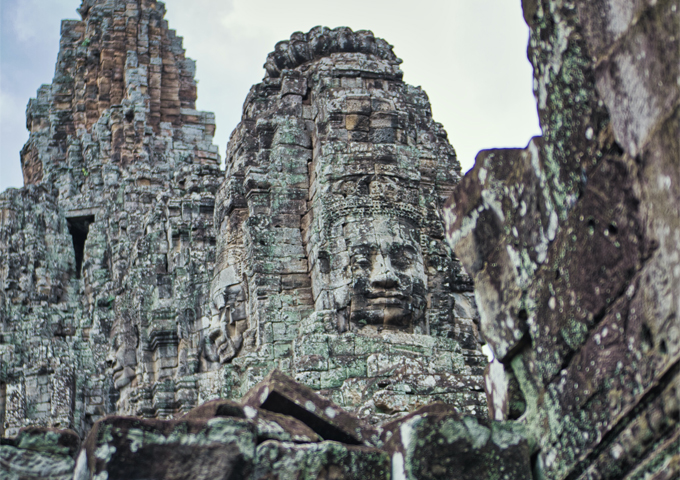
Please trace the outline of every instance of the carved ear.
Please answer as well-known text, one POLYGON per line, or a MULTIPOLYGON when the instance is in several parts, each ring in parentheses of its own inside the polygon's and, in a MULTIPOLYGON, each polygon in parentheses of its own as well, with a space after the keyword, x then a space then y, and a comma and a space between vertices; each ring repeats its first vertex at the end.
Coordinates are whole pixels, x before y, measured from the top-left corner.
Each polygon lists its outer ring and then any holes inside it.
POLYGON ((361 195, 370 195, 370 185, 374 178, 374 175, 366 175, 360 179, 357 183, 357 189, 356 194, 361 195))

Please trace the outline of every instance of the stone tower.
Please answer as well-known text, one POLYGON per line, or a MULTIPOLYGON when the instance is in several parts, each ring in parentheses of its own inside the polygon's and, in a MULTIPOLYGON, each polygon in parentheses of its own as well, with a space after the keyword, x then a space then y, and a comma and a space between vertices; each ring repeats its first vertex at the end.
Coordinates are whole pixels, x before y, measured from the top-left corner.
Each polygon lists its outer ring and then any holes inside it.
POLYGON ((470 282, 445 244, 443 225, 437 211, 459 180, 460 166, 441 126, 433 122, 427 97, 421 90, 404 84, 392 47, 369 32, 318 28, 279 44, 267 60, 265 80, 247 97, 243 120, 229 143, 226 177, 219 167, 213 114, 196 111, 195 63, 186 57, 180 40, 164 21, 164 5, 153 0, 83 0, 80 21, 64 21, 54 83, 39 90, 26 111, 30 137, 21 154, 25 187, 0 194, 0 414, 4 436, 11 436, 27 424, 71 428, 83 435, 98 418, 111 413, 168 419, 216 397, 238 398, 275 367, 376 423, 440 399, 469 413, 485 415, 482 371, 486 361, 480 351, 470 282))
POLYGON ((181 39, 164 22, 164 5, 153 0, 84 0, 79 10, 83 20, 62 22, 60 49, 53 84, 42 86, 27 107, 27 126, 31 135, 21 154, 25 187, 0 194, 0 432, 8 437, 27 424, 69 427, 83 433, 101 415, 118 412, 164 417, 189 408, 196 403, 196 386, 184 377, 197 369, 202 306, 206 304, 215 242, 212 227, 214 195, 220 183, 219 156, 212 140, 215 127, 214 114, 195 111, 196 89, 194 62, 185 57, 181 39))
POLYGON ((231 396, 239 396, 275 366, 342 405, 377 420, 439 399, 478 414, 484 401, 481 374, 486 361, 480 352, 469 280, 445 244, 443 226, 438 210, 459 180, 460 166, 441 126, 433 121, 426 93, 403 82, 400 61, 386 42, 369 32, 318 27, 278 44, 267 60, 265 81, 252 89, 245 103, 242 122, 232 135, 226 158, 226 178, 217 195, 215 224, 218 231, 217 260, 211 294, 213 313, 210 337, 214 345, 213 360, 225 363, 231 396))

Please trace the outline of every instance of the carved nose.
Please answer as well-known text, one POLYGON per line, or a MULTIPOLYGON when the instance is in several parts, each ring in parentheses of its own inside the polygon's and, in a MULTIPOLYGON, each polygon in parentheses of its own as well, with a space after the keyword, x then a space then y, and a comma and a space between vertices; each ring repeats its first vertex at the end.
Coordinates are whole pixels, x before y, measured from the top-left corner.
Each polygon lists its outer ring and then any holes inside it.
POLYGON ((371 284, 374 288, 383 289, 392 289, 398 287, 398 279, 393 272, 389 271, 377 275, 372 279, 371 284))
POLYGON ((371 286, 376 289, 393 289, 398 287, 399 280, 392 268, 384 258, 380 258, 375 267, 372 275, 371 276, 371 286))

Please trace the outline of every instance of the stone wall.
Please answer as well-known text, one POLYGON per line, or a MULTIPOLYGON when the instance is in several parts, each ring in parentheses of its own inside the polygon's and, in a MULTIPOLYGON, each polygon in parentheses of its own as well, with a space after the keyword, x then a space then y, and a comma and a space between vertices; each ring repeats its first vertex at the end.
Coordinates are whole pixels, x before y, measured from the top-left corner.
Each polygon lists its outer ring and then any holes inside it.
POLYGON ((243 120, 229 144, 226 176, 219 170, 213 114, 196 111, 195 63, 186 57, 180 40, 164 21, 164 5, 152 0, 85 0, 79 10, 82 21, 64 21, 54 83, 41 87, 26 109, 29 139, 21 155, 26 187, 0 194, 0 386, 4 436, 14 436, 27 425, 75 429, 81 436, 103 415, 114 413, 161 419, 179 416, 198 404, 219 397, 238 398, 276 367, 375 422, 395 418, 433 401, 444 401, 484 418, 482 375, 486 359, 481 353, 471 283, 444 241, 444 227, 438 211, 459 179, 460 166, 441 126, 433 121, 425 92, 404 84, 392 47, 371 33, 319 27, 280 43, 266 61, 266 78, 247 97, 243 120))
POLYGON ((82 443, 73 431, 34 427, 23 429, 16 438, 0 440, 0 471, 10 478, 68 480, 108 479, 113 480, 157 478, 167 480, 183 478, 195 480, 231 479, 368 480, 477 480, 481 479, 531 480, 529 455, 530 447, 524 436, 524 427, 514 422, 491 422, 475 417, 461 417, 453 406, 440 403, 431 404, 381 427, 367 424, 309 388, 276 371, 272 372, 239 402, 223 399, 208 402, 173 420, 144 419, 126 416, 110 416, 97 422, 82 443))
POLYGON ((528 54, 534 68, 534 86, 543 136, 532 140, 525 150, 490 150, 479 153, 474 169, 464 177, 446 210, 449 240, 474 280, 482 333, 497 356, 486 379, 492 416, 497 419, 515 419, 528 427, 533 448, 534 478, 559 479, 677 478, 679 474, 680 325, 677 320, 680 264, 677 255, 680 116, 680 14, 677 0, 646 2, 524 0, 525 17, 532 30, 528 54))
POLYGON ((317 28, 278 44, 267 60, 265 80, 252 89, 228 148, 225 178, 212 142, 214 116, 195 110, 194 66, 163 19, 164 7, 153 0, 84 0, 79 21, 65 21, 54 82, 29 103, 27 122, 31 135, 21 157, 26 187, 0 194, 0 421, 0 470, 35 478, 129 478, 133 474, 268 478, 277 474, 316 478, 396 478, 673 479, 680 475, 680 326, 677 319, 679 283, 680 19, 678 0, 636 1, 524 0, 524 13, 531 30, 529 52, 543 137, 533 139, 527 148, 481 151, 473 169, 464 178, 443 129, 433 121, 425 93, 402 82, 399 61, 388 44, 365 31, 317 28), (497 357, 487 368, 485 385, 491 421, 485 418, 477 325, 497 357), (245 396, 240 405, 223 399, 190 410, 208 399, 245 396), (102 418, 112 412, 154 419, 102 418), (445 236, 465 267, 465 271, 444 243, 445 236), (78 442, 95 424, 82 450, 78 442))

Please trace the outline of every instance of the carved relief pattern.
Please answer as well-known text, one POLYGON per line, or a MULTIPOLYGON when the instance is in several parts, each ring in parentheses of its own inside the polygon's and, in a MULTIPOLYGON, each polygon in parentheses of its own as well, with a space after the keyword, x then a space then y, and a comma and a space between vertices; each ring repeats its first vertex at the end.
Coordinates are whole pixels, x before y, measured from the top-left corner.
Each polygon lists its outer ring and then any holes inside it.
POLYGON ((375 418, 412 409, 415 405, 440 399, 474 411, 481 400, 481 371, 485 362, 479 349, 474 313, 454 317, 455 304, 472 306, 470 282, 444 242, 443 224, 437 211, 459 179, 460 166, 441 126, 432 120, 428 99, 420 89, 406 85, 391 47, 368 32, 316 27, 307 34, 296 33, 268 57, 264 82, 252 88, 244 107, 244 115, 228 146, 226 179, 217 196, 216 223, 220 236, 212 290, 213 336, 220 359, 231 371, 233 396, 243 393, 275 366, 333 398, 337 403, 375 418), (437 374, 441 394, 423 384, 431 373, 437 374), (464 380, 462 388, 449 385, 453 377, 464 380), (408 349, 421 355, 402 355, 408 349))
POLYGON ((377 422, 438 399, 479 414, 483 403, 481 375, 485 360, 480 351, 470 282, 443 242, 443 227, 436 210, 458 180, 460 167, 441 127, 433 122, 425 93, 401 82, 400 63, 387 43, 368 32, 318 28, 279 44, 267 61, 265 81, 253 88, 246 101, 245 114, 228 147, 226 173, 220 171, 217 149, 212 143, 215 115, 195 110, 194 63, 185 57, 181 39, 168 29, 163 5, 152 0, 84 0, 80 20, 62 23, 62 41, 53 85, 42 86, 26 110, 30 137, 21 155, 26 187, 0 194, 0 381, 6 384, 5 435, 11 436, 29 424, 87 431, 96 420, 110 413, 156 418, 171 418, 215 397, 238 398, 275 367, 377 422))
POLYGON ((203 307, 207 301, 215 244, 212 226, 214 195, 220 182, 219 157, 212 140, 215 127, 214 114, 196 111, 195 62, 185 57, 181 38, 168 28, 163 5, 153 0, 117 1, 85 0, 80 10, 83 19, 62 22, 62 37, 53 84, 41 87, 27 109, 27 126, 31 135, 21 154, 26 187, 0 194, 0 367, 8 394, 5 435, 11 436, 27 424, 72 428, 82 433, 105 414, 117 412, 155 417, 169 417, 196 405, 196 384, 184 380, 200 370, 198 358, 202 343, 203 307))

